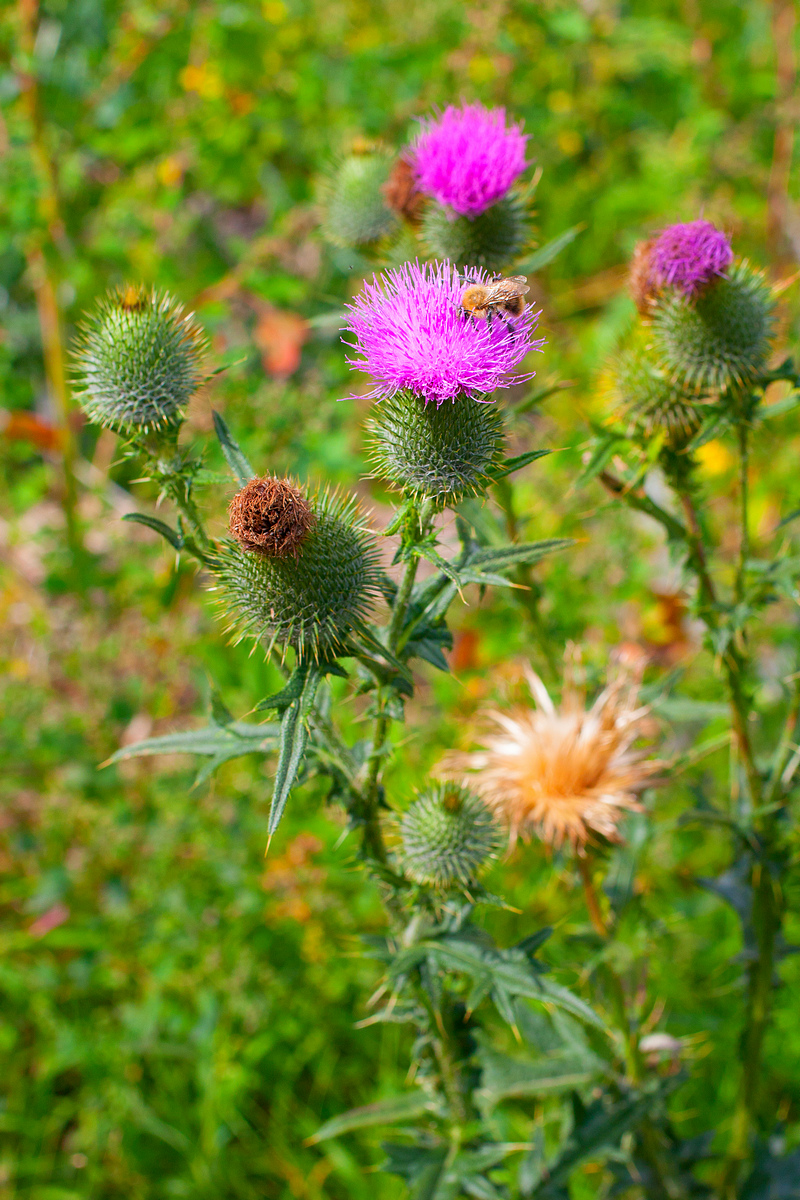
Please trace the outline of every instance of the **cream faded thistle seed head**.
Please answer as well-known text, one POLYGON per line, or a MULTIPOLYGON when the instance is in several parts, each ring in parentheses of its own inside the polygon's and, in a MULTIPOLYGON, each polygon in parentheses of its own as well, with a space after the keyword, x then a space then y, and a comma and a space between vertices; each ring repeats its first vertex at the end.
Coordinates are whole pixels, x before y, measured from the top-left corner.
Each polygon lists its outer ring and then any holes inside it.
POLYGON ((519 317, 482 320, 464 314, 460 301, 467 282, 489 283, 492 277, 477 269, 465 279, 450 262, 426 263, 412 262, 372 278, 349 306, 349 329, 356 341, 345 343, 358 353, 347 360, 352 368, 367 371, 375 381, 370 398, 384 399, 404 389, 435 405, 463 396, 479 400, 498 389, 532 378, 534 373, 513 374, 530 351, 541 350, 545 340, 532 337, 540 314, 527 307, 519 317))
POLYGON ((527 138, 520 123, 508 122, 504 108, 488 109, 478 103, 449 107, 440 116, 422 121, 422 128, 408 153, 408 158, 415 168, 419 189, 456 214, 475 218, 505 195, 527 166, 525 156, 527 138))
POLYGON ((644 724, 649 710, 637 703, 641 672, 620 668, 588 710, 582 693, 567 673, 561 705, 557 709, 540 678, 529 668, 526 673, 535 707, 521 707, 506 713, 492 709, 485 714, 491 727, 477 753, 453 752, 444 759, 443 770, 467 784, 508 827, 510 839, 536 837, 556 848, 568 843, 580 854, 591 841, 620 842, 618 824, 627 811, 639 811, 638 794, 651 783, 660 765, 634 744, 645 734, 644 724))

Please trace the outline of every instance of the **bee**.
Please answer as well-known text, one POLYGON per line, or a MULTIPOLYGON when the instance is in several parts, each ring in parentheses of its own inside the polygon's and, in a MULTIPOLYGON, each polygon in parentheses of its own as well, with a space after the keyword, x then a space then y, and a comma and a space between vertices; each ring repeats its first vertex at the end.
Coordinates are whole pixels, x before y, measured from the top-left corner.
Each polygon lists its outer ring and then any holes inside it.
POLYGON ((460 304, 462 312, 472 317, 484 319, 490 323, 494 315, 505 319, 521 315, 526 306, 523 298, 530 289, 524 276, 498 278, 487 283, 470 283, 462 294, 460 304))

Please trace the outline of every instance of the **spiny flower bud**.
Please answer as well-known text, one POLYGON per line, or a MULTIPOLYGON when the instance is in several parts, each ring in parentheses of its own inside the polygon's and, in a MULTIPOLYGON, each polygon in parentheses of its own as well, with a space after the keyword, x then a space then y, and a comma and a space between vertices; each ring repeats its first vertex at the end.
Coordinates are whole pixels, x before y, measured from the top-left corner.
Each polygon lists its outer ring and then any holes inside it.
MULTIPOLYGON (((324 488, 305 498, 292 484, 283 480, 284 489, 270 488, 273 497, 281 496, 291 510, 292 528, 277 529, 287 509, 280 509, 280 503, 257 511, 250 499, 232 505, 231 531, 237 537, 245 530, 245 541, 255 543, 256 549, 247 549, 238 541, 223 541, 215 570, 221 597, 237 640, 249 637, 283 647, 292 646, 302 655, 317 658, 339 650, 355 622, 365 619, 380 589, 379 552, 354 500, 324 488), (294 550, 278 548, 294 541, 294 550), (258 527, 265 512, 267 516, 260 531, 258 527), (252 534, 265 538, 259 545, 252 534)), ((255 494, 254 480, 238 496, 255 494)))
POLYGON ((387 182, 392 161, 385 152, 371 151, 346 157, 321 184, 321 200, 324 208, 323 231, 332 243, 346 248, 371 244, 391 232, 397 224, 397 217, 387 206, 382 190, 387 182))
POLYGON ((401 854, 404 873, 414 882, 444 890, 454 885, 468 886, 476 880, 482 869, 497 852, 501 838, 497 822, 483 801, 465 787, 454 783, 446 783, 435 787, 421 795, 407 810, 400 825, 401 854))
POLYGON ((433 256, 464 266, 482 267, 492 271, 507 268, 526 246, 530 236, 530 223, 526 207, 518 198, 510 194, 473 217, 457 215, 435 202, 428 205, 423 216, 421 234, 424 244, 433 256))
POLYGON ((728 273, 693 297, 675 289, 664 289, 651 311, 653 356, 671 379, 681 387, 698 392, 714 392, 744 387, 751 383, 764 368, 770 353, 774 322, 774 299, 762 275, 743 261, 730 269, 728 273))
POLYGON ((79 384, 78 398, 88 419, 129 436, 179 425, 189 401, 204 379, 202 368, 206 345, 205 335, 190 314, 166 292, 130 286, 110 294, 81 328, 81 336, 74 355, 79 384))
POLYGON ((229 507, 229 530, 244 549, 277 558, 297 557, 300 549, 314 523, 314 515, 300 491, 287 480, 269 476, 251 479, 233 498, 229 507))
POLYGON ((695 433, 702 419, 702 406, 688 398, 685 393, 652 359, 640 341, 621 352, 612 363, 610 371, 615 398, 634 431, 648 437, 663 431, 672 445, 682 444, 695 433))
POLYGON ((412 392, 402 391, 375 406, 373 418, 368 422, 370 459, 374 474, 402 490, 438 499, 454 501, 464 496, 484 491, 489 482, 488 471, 501 457, 503 442, 503 424, 498 405, 493 402, 480 403, 465 397, 437 406, 427 404, 412 392))

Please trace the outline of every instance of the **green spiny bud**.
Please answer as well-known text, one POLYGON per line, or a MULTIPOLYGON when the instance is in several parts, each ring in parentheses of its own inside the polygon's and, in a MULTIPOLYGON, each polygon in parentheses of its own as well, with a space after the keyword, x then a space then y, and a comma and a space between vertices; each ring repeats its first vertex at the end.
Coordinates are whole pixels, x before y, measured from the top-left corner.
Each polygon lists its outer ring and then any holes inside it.
POLYGON ((404 873, 413 881, 443 890, 454 885, 468 886, 475 881, 481 870, 496 853, 501 842, 499 825, 482 800, 460 784, 447 783, 435 787, 421 795, 407 810, 400 825, 401 854, 404 873))
POLYGON ((348 155, 321 183, 320 196, 324 211, 323 230, 327 238, 335 245, 346 247, 369 245, 393 231, 397 223, 397 217, 387 206, 382 190, 388 179, 392 163, 391 157, 380 150, 366 153, 348 155))
POLYGON ((747 387, 765 367, 770 351, 774 325, 774 298, 762 275, 743 261, 731 267, 727 273, 694 297, 672 288, 662 290, 652 308, 652 353, 668 376, 682 387, 700 393, 747 387))
POLYGON ((696 397, 692 400, 654 361, 640 340, 622 351, 611 364, 610 371, 614 396, 630 426, 632 431, 648 438, 660 432, 665 433, 669 442, 674 445, 685 443, 697 430, 702 419, 702 408, 696 397))
POLYGON ((437 406, 408 391, 400 391, 376 404, 373 417, 368 424, 370 459, 374 474, 403 490, 443 500, 453 500, 484 491, 489 481, 489 470, 500 460, 503 442, 503 424, 498 405, 494 402, 479 402, 462 395, 450 402, 446 401, 437 406))
POLYGON ((513 195, 508 195, 473 218, 462 215, 456 215, 435 201, 428 205, 423 216, 421 234, 423 241, 433 256, 461 266, 483 267, 490 271, 497 271, 509 266, 525 247, 530 237, 530 224, 525 204, 513 195))
POLYGON ((238 540, 223 541, 216 566, 217 586, 237 640, 248 637, 266 641, 267 645, 293 646, 301 655, 319 657, 339 650, 354 623, 365 618, 379 591, 379 552, 354 500, 324 488, 306 497, 290 482, 267 479, 250 481, 231 503, 231 530, 238 540))
POLYGON ((109 294, 83 326, 74 355, 80 405, 90 420, 127 435, 178 427, 189 401, 203 380, 203 362, 207 339, 193 317, 166 292, 130 286, 109 294))

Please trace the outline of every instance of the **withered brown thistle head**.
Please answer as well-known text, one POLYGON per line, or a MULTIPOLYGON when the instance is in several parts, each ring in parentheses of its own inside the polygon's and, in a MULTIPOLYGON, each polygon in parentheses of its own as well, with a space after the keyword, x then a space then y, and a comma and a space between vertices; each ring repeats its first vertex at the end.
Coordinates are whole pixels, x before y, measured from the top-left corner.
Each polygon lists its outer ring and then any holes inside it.
POLYGON ((637 704, 641 667, 622 665, 588 710, 581 690, 567 671, 560 708, 555 707, 542 681, 531 669, 525 672, 536 707, 520 707, 509 712, 489 711, 485 714, 491 724, 481 749, 474 753, 453 752, 444 759, 444 771, 464 781, 508 827, 511 840, 535 835, 555 848, 567 843, 581 855, 591 841, 621 842, 617 825, 626 811, 641 811, 637 796, 649 783, 661 764, 646 759, 647 751, 634 746, 644 733, 648 709, 637 704))
POLYGON ((650 313, 653 301, 658 291, 657 281, 654 272, 652 262, 652 252, 655 239, 651 238, 637 243, 631 260, 628 277, 628 287, 637 309, 642 316, 646 316, 650 313))
POLYGON ((414 165, 401 156, 396 160, 386 181, 381 189, 387 207, 413 223, 420 221, 425 202, 425 196, 417 189, 417 175, 414 165))
POLYGON ((252 478, 233 498, 229 507, 229 530, 244 549, 277 558, 297 557, 301 547, 315 520, 312 510, 300 491, 287 480, 275 477, 252 478))

